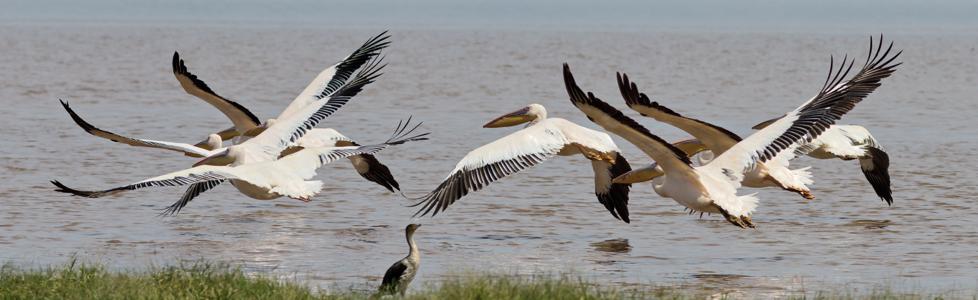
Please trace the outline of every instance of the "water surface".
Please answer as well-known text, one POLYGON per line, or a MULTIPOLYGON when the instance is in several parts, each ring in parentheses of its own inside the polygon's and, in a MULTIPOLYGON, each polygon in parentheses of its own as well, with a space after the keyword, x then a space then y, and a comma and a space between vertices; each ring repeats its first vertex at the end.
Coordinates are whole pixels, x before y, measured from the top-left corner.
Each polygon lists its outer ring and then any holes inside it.
MULTIPOLYGON (((372 288, 389 265, 407 253, 402 231, 414 212, 405 200, 361 179, 345 161, 319 170, 328 187, 310 204, 287 199, 260 201, 244 197, 227 184, 201 195, 177 217, 156 217, 158 211, 179 198, 182 188, 148 189, 102 199, 87 199, 54 192, 48 180, 57 179, 79 188, 106 188, 190 166, 195 160, 174 153, 129 147, 89 136, 73 124, 57 102, 63 98, 97 127, 138 137, 191 143, 230 125, 219 112, 182 91, 170 72, 171 52, 179 50, 191 69, 220 94, 238 101, 264 119, 275 115, 321 70, 377 32, 358 30, 195 27, 185 26, 5 25, 0 32, 0 114, 5 119, 0 129, 0 261, 29 266, 59 264, 74 256, 124 269, 199 259, 229 261, 253 271, 303 279, 318 285, 372 288)), ((905 51, 899 71, 842 122, 867 126, 889 151, 895 203, 890 208, 875 196, 854 161, 798 159, 793 166, 813 166, 815 202, 778 190, 757 190, 762 202, 755 216, 756 230, 737 230, 717 216, 689 216, 671 200, 655 196, 649 184, 634 185, 631 200, 632 224, 615 221, 593 197, 591 166, 581 157, 554 159, 465 198, 436 218, 425 218, 417 237, 424 256, 419 282, 432 282, 463 270, 488 270, 532 274, 573 271, 598 281, 624 285, 684 283, 750 294, 773 295, 841 283, 862 289, 891 285, 974 291, 978 283, 978 236, 974 201, 976 156, 975 121, 978 69, 975 35, 888 35, 905 51)), ((434 187, 466 152, 516 129, 481 129, 483 122, 533 102, 546 105, 552 117, 561 117, 595 129, 567 100, 560 73, 561 62, 569 62, 583 88, 624 109, 613 78, 616 71, 626 71, 653 98, 678 111, 747 135, 750 126, 794 108, 820 88, 831 55, 865 55, 868 34, 546 33, 429 30, 395 32, 384 76, 323 124, 366 143, 385 140, 397 121, 412 114, 434 133, 430 141, 397 147, 380 155, 409 195, 417 196, 434 187)), ((670 140, 685 138, 682 132, 629 112, 654 132, 670 140)), ((625 140, 615 139, 635 166, 651 161, 625 140)))

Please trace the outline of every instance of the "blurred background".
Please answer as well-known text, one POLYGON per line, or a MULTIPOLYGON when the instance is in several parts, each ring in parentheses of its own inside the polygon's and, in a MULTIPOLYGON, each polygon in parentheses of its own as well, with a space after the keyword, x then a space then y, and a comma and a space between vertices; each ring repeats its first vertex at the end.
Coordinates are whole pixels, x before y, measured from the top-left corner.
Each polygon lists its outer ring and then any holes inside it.
POLYGON ((547 30, 621 31, 701 30, 708 31, 760 31, 849 32, 856 29, 867 32, 892 31, 972 31, 978 23, 978 2, 965 0, 935 1, 894 0, 844 1, 840 0, 806 1, 751 0, 743 1, 700 0, 692 1, 647 1, 633 0, 591 1, 571 0, 520 1, 516 0, 482 1, 423 0, 415 1, 324 1, 302 0, 268 1, 244 0, 240 1, 144 0, 139 1, 95 0, 82 3, 66 0, 43 1, 5 0, 0 19, 9 22, 62 22, 185 23, 248 26, 280 25, 299 26, 328 26, 344 28, 404 28, 547 30))

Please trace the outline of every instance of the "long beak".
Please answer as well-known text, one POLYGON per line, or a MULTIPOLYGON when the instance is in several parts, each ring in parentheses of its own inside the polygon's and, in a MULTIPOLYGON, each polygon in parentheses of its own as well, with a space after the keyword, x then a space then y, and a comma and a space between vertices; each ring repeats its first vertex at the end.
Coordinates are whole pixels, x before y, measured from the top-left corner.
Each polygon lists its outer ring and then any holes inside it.
POLYGON ((759 123, 753 126, 752 129, 757 130, 758 130, 762 129, 779 120, 785 116, 783 114, 782 116, 759 123))
POLYGON ((709 150, 703 143, 696 139, 688 139, 686 140, 679 141, 672 144, 673 146, 678 148, 686 153, 687 157, 691 157, 699 153, 704 151, 709 150))
POLYGON ((199 161, 192 166, 196 167, 202 165, 210 165, 219 166, 228 165, 233 162, 232 158, 228 154, 228 150, 224 150, 224 151, 214 154, 203 159, 199 161))
POLYGON ((657 167, 657 164, 653 163, 653 164, 643 168, 633 170, 623 174, 613 179, 612 183, 621 184, 631 184, 643 182, 652 180, 657 177, 664 175, 657 167))
POLYGON ((533 121, 534 118, 528 114, 530 109, 527 107, 522 108, 522 109, 506 114, 495 119, 482 126, 485 128, 494 128, 514 126, 528 122, 533 121))

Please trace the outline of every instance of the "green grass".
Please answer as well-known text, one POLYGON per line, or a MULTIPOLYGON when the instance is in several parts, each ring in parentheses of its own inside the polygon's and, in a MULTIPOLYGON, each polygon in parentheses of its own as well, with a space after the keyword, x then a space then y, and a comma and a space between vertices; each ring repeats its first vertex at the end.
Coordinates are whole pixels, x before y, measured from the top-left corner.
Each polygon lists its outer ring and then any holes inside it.
MULTIPOLYGON (((30 270, 7 266, 0 267, 0 299, 377 299, 378 295, 353 289, 324 292, 296 282, 279 280, 265 276, 251 276, 238 269, 221 264, 198 263, 186 266, 154 268, 146 271, 111 272, 102 266, 77 264, 73 262, 64 266, 30 270)), ((413 288, 404 299, 622 299, 690 299, 725 298, 723 293, 684 286, 670 287, 650 287, 646 286, 630 288, 598 285, 573 276, 525 276, 482 274, 461 275, 435 284, 425 284, 413 288)), ((854 293, 844 290, 808 294, 807 299, 937 299, 941 296, 879 291, 863 294, 854 293)), ((806 299, 800 295, 792 299, 806 299)), ((976 299, 973 295, 967 299, 976 299)))

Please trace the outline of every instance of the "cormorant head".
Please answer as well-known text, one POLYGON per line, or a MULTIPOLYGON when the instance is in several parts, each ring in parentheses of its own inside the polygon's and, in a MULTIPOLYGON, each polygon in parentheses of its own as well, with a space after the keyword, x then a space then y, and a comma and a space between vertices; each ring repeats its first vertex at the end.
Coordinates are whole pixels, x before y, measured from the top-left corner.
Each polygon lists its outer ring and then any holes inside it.
POLYGON ((407 235, 412 235, 421 225, 422 224, 413 223, 408 225, 407 226, 405 230, 407 235))

